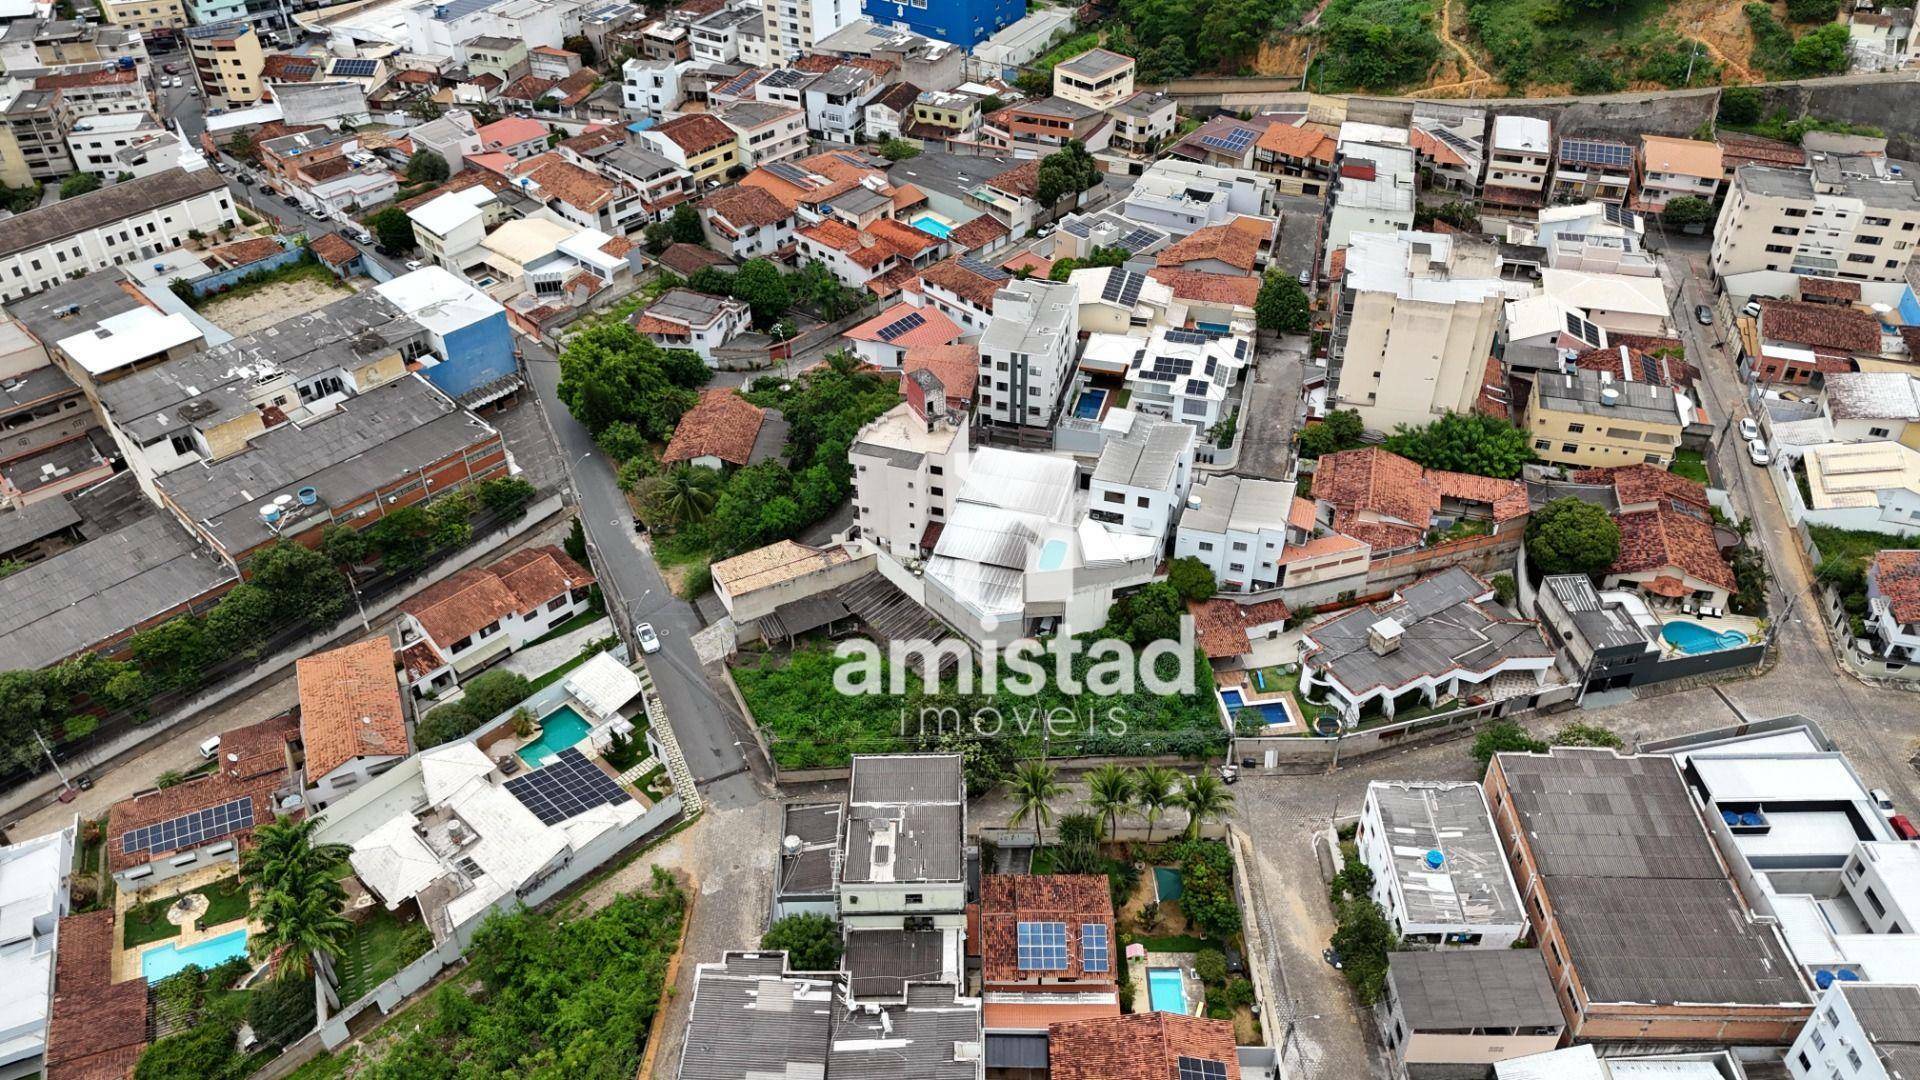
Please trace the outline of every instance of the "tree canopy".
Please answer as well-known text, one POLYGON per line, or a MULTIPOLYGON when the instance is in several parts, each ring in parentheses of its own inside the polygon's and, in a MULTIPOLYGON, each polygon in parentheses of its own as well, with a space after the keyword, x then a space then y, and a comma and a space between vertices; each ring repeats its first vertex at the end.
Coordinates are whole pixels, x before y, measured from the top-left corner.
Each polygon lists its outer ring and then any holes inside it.
POLYGON ((1256 299, 1255 310, 1257 326, 1262 329, 1286 333, 1303 333, 1309 329, 1311 320, 1310 303, 1304 289, 1295 277, 1277 269, 1271 269, 1266 273, 1256 299))
POLYGON ((705 244, 705 235, 699 213, 691 203, 684 202, 675 207, 667 223, 671 241, 701 246, 705 244))
POLYGON ((1064 148, 1042 159, 1038 171, 1036 199, 1042 207, 1052 208, 1065 199, 1090 189, 1100 183, 1101 173, 1093 157, 1079 140, 1071 140, 1064 148))
POLYGON ((1318 25, 1324 48, 1314 67, 1314 86, 1330 90, 1391 90, 1421 79, 1439 58, 1441 46, 1430 25, 1429 9, 1392 0, 1331 0, 1322 11, 1318 25))
POLYGON ((1507 479, 1517 478, 1526 463, 1533 457, 1527 432, 1502 419, 1475 413, 1450 413, 1422 427, 1412 429, 1402 424, 1384 443, 1384 448, 1429 468, 1507 479))
POLYGON ((416 246, 411 220, 405 211, 396 206, 388 206, 367 219, 367 224, 373 231, 380 246, 391 251, 400 252, 409 251, 416 246))
POLYGON ((411 183, 438 183, 446 181, 450 175, 449 164, 443 156, 435 151, 423 148, 415 151, 408 159, 405 169, 405 175, 411 183))
POLYGON ((775 265, 762 257, 746 262, 732 278, 731 291, 733 296, 750 306, 755 326, 765 329, 776 323, 792 304, 792 298, 786 280, 775 265))
POLYGON ((1569 496, 1552 500, 1532 513, 1526 533, 1526 548, 1530 567, 1542 574, 1585 574, 1590 576, 1602 573, 1618 558, 1620 542, 1619 527, 1602 507, 1569 496))
POLYGON ((1679 228, 1704 225, 1713 221, 1715 215, 1712 204, 1702 199, 1692 196, 1679 196, 1669 201, 1661 213, 1662 222, 1667 226, 1679 228))
POLYGON ((1189 601, 1205 601, 1215 594, 1217 587, 1215 576, 1205 563, 1194 557, 1188 556, 1175 559, 1170 566, 1168 580, 1182 599, 1189 601))
POLYGON ((1510 720, 1501 720, 1482 729, 1476 736, 1471 752, 1484 774, 1489 767, 1494 755, 1505 752, 1526 753, 1544 753, 1549 747, 1547 743, 1528 734, 1525 728, 1510 720))
POLYGON ((570 338, 560 358, 559 395, 576 419, 597 435, 613 423, 625 421, 647 438, 657 441, 668 439, 679 419, 697 401, 696 389, 711 376, 696 354, 691 354, 691 363, 639 335, 626 321, 608 321, 596 324, 570 338))
POLYGON ((762 950, 770 951, 785 950, 788 954, 791 970, 813 972, 838 970, 842 949, 840 928, 837 922, 826 914, 806 913, 789 915, 774 922, 764 935, 761 944, 762 950))
POLYGON ((1318 422, 1302 429, 1299 435, 1299 457, 1310 459, 1363 445, 1364 424, 1357 410, 1334 410, 1318 422))

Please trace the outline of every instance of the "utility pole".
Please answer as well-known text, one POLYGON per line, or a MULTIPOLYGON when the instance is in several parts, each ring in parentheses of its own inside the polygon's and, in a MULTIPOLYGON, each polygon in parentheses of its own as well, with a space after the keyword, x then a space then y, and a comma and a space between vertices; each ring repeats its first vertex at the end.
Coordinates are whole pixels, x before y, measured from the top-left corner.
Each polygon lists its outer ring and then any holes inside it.
POLYGON ((1690 52, 1688 68, 1684 85, 1690 88, 1692 74, 1699 51, 1700 47, 1699 39, 1695 39, 1692 51, 1690 52))
POLYGON ((61 779, 63 787, 72 787, 71 783, 57 761, 50 748, 39 731, 35 728, 34 733, 35 738, 56 774, 61 779))

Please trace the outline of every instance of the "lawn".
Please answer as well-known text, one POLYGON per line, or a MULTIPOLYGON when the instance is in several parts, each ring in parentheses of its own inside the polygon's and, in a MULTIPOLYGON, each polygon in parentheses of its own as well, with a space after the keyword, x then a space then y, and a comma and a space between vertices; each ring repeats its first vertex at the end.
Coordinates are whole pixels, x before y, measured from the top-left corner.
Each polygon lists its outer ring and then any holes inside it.
MULTIPOLYGON (((177 895, 164 897, 129 908, 124 917, 123 947, 132 948, 178 936, 180 927, 166 918, 166 913, 178 899, 177 895)), ((199 894, 208 897, 209 907, 200 919, 200 926, 211 927, 245 918, 249 905, 248 889, 237 875, 232 875, 181 895, 199 894)))
POLYGON ((1699 451, 1682 449, 1676 451, 1669 471, 1674 474, 1704 484, 1710 483, 1710 479, 1703 456, 1699 451))
POLYGON ((1456 521, 1445 530, 1433 530, 1428 534, 1427 541, 1429 545, 1455 540, 1487 535, 1491 530, 1491 523, 1482 519, 1463 518, 1456 521))
POLYGON ((345 1004, 359 1000, 431 947, 431 936, 424 924, 418 921, 403 923, 383 906, 369 909, 368 918, 355 924, 355 929, 346 943, 339 966, 341 1003, 345 1004))

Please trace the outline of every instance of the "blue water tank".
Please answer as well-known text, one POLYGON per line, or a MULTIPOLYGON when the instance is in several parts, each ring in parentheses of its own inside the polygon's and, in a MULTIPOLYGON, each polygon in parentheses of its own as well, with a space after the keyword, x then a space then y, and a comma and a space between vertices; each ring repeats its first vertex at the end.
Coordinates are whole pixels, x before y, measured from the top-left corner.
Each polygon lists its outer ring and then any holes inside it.
POLYGON ((1430 870, 1437 870, 1444 864, 1444 855, 1438 850, 1429 850, 1424 857, 1425 863, 1430 870))
POLYGON ((1860 978, 1859 974, 1855 971, 1847 969, 1842 969, 1837 972, 1837 978, 1843 982, 1857 982, 1860 978))
POLYGON ((311 506, 318 502, 318 496, 317 489, 311 486, 307 486, 299 489, 297 493, 297 498, 302 505, 311 506))
POLYGON ((1829 988, 1832 984, 1834 980, 1834 974, 1831 970, 1822 969, 1815 972, 1815 982, 1817 987, 1822 990, 1829 988))
POLYGON ((119 70, 132 70, 135 66, 135 60, 131 57, 120 57, 118 60, 118 66, 119 70))
POLYGON ((1764 819, 1760 813, 1756 812, 1745 812, 1740 815, 1740 824, 1747 826, 1759 826, 1764 823, 1764 819))
POLYGON ((1723 822, 1729 826, 1737 826, 1740 822, 1740 813, 1728 810, 1722 812, 1723 822))

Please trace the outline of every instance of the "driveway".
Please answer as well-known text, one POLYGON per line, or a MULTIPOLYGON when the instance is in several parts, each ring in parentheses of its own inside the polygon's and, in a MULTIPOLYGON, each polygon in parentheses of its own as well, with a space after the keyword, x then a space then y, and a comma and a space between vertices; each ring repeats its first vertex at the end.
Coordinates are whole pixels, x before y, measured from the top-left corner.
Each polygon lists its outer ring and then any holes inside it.
POLYGON ((1292 454, 1291 444, 1300 415, 1302 382, 1311 340, 1304 335, 1287 335, 1259 353, 1246 409, 1241 419, 1240 447, 1235 474, 1277 481, 1286 476, 1292 454))

